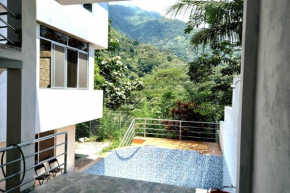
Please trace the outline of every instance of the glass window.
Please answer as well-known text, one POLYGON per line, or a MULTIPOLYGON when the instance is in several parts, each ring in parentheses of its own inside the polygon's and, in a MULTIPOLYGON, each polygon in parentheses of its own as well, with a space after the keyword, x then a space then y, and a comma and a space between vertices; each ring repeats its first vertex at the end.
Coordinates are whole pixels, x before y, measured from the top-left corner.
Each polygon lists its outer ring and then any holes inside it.
POLYGON ((65 48, 61 46, 55 45, 54 46, 54 68, 53 79, 54 87, 64 87, 65 73, 65 48))
POLYGON ((72 88, 77 88, 77 71, 78 57, 78 53, 79 52, 68 49, 67 52, 67 87, 72 88))
POLYGON ((87 88, 87 84, 88 70, 88 66, 87 55, 82 53, 79 53, 79 87, 82 88, 87 88))
POLYGON ((88 44, 83 42, 70 37, 68 39, 68 46, 72 46, 70 47, 76 48, 80 50, 85 51, 87 52, 88 50, 88 44))
POLYGON ((90 12, 92 12, 92 4, 83 4, 83 7, 89 11, 90 12))
POLYGON ((51 42, 44 40, 40 40, 40 88, 50 88, 51 86, 51 42))
POLYGON ((65 35, 61 33, 48 28, 44 26, 40 26, 40 36, 54 41, 63 44, 67 45, 67 35, 65 35))

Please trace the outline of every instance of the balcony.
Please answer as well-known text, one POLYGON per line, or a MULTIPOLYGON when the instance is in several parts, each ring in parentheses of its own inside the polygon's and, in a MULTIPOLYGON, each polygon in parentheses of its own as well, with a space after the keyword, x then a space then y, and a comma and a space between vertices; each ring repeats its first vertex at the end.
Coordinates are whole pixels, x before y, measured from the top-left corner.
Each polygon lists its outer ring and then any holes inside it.
POLYGON ((92 13, 84 9, 82 5, 74 5, 64 6, 55 1, 49 1, 37 0, 37 21, 41 24, 49 27, 53 29, 61 32, 74 38, 82 40, 91 44, 97 49, 102 49, 107 48, 108 38, 108 11, 104 5, 94 4, 92 13), (47 11, 52 10, 54 11, 47 11))
POLYGON ((97 119, 102 117, 103 107, 103 91, 87 90, 69 90, 47 89, 39 89, 37 94, 38 100, 37 98, 36 121, 36 133, 42 132, 75 124, 85 122, 91 120, 97 119))

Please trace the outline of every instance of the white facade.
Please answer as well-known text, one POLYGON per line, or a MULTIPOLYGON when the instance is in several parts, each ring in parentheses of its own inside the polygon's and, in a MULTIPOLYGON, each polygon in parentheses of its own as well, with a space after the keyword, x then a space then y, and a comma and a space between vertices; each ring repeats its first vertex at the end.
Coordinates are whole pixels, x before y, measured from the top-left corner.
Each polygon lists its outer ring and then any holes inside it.
MULTIPOLYGON (((32 101, 35 105, 35 109, 31 111, 29 109, 25 111, 26 116, 34 117, 35 125, 28 128, 34 128, 36 134, 38 133, 57 129, 100 118, 102 117, 103 105, 103 92, 94 90, 94 53, 95 49, 107 48, 108 40, 108 16, 107 3, 97 4, 93 4, 93 11, 92 13, 82 7, 82 5, 74 5, 64 6, 53 0, 36 0, 36 20, 28 22, 36 22, 36 37, 29 37, 35 39, 36 45, 30 44, 31 47, 36 46, 36 52, 32 50, 26 50, 26 55, 22 54, 22 51, 7 50, 6 48, 1 49, 0 53, 0 57, 8 57, 12 59, 22 60, 23 57, 29 57, 34 54, 34 69, 29 71, 28 75, 21 74, 29 77, 25 84, 32 85, 36 88, 36 94, 34 102, 32 101), (55 89, 51 88, 43 89, 39 87, 40 78, 40 33, 39 29, 40 25, 46 26, 78 40, 87 42, 89 44, 88 55, 88 85, 87 89, 55 89), (29 79, 34 80, 29 82, 29 79)), ((0 77, 0 142, 6 141, 7 97, 7 71, 1 72, 0 77)), ((23 86, 23 92, 31 92, 23 86)), ((24 25, 23 28, 30 27, 24 25)), ((25 63, 23 68, 26 68, 25 63)))
POLYGON ((220 144, 223 154, 224 160, 226 165, 223 167, 227 167, 229 174, 232 186, 236 187, 238 158, 238 148, 239 130, 238 123, 240 107, 240 76, 234 77, 233 84, 232 107, 226 106, 225 108, 224 117, 224 121, 220 121, 220 144))

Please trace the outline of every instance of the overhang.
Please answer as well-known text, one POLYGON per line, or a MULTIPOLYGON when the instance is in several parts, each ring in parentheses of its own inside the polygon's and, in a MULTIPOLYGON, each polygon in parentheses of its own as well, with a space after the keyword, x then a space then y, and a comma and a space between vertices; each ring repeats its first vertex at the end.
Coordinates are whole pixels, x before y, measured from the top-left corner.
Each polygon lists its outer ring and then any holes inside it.
POLYGON ((109 2, 124 1, 129 1, 127 0, 55 0, 58 2, 63 5, 67 5, 80 4, 94 3, 109 2))

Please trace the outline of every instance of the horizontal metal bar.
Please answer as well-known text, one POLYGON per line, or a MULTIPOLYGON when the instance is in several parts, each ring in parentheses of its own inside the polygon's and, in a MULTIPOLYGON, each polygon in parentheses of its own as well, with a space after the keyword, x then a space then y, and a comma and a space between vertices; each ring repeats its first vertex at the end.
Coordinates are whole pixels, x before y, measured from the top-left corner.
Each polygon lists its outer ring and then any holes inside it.
POLYGON ((212 135, 216 135, 218 133, 212 133, 200 132, 190 131, 186 131, 187 133, 191 133, 204 134, 212 135))
POLYGON ((58 155, 45 160, 37 164, 25 169, 26 170, 23 170, 14 174, 4 178, 0 180, 0 183, 15 176, 19 175, 25 171, 31 170, 32 169, 44 163, 52 160, 58 157, 62 156, 66 154, 66 152, 58 155))
MULTIPOLYGON (((161 131, 165 131, 168 132, 166 131, 171 132, 179 132, 179 130, 173 130, 161 129, 147 128, 144 130, 152 130, 161 131)), ((183 132, 183 131, 182 130, 182 132, 183 132)))
MULTIPOLYGON (((26 159, 28 158, 36 155, 42 153, 51 149, 55 149, 53 148, 66 144, 66 142, 63 142, 63 143, 56 145, 53 146, 49 148, 47 148, 37 152, 24 157, 26 159)), ((11 161, 11 162, 6 163, 2 165, 0 165, 0 167, 3 167, 8 165, 22 160, 22 158, 19 158, 19 159, 11 161)))
POLYGON ((7 26, 0 26, 0 30, 2 28, 7 28, 7 26))
MULTIPOLYGON (((12 191, 30 182, 35 180, 38 176, 41 176, 39 175, 21 184, 6 191, 4 192, 6 193, 7 191, 7 193, 12 191)), ((50 172, 55 169, 59 167, 64 165, 66 163, 63 163, 55 167, 48 170, 46 171, 49 172, 50 172)), ((41 175, 45 174, 45 172, 42 174, 41 175)))
POLYGON ((149 121, 147 120, 152 121, 164 121, 175 122, 194 123, 199 123, 208 124, 219 125, 219 123, 213 122, 205 122, 193 121, 189 121, 175 120, 159 119, 142 118, 135 118, 135 120, 144 120, 149 121))
MULTIPOLYGON (((13 44, 15 43, 13 42, 7 38, 7 37, 0 33, 0 36, 5 39, 7 39, 5 40, 9 42, 13 44)), ((1 152, 1 151, 0 150, 0 152, 1 152)))
MULTIPOLYGON (((43 137, 29 141, 22 143, 18 144, 19 148, 20 147, 28 146, 34 143, 38 143, 36 142, 42 141, 53 138, 60 135, 67 135, 67 132, 60 132, 62 133, 58 133, 43 137)), ((0 152, 2 152, 10 150, 17 148, 18 147, 5 147, 7 148, 0 149, 0 152)))
POLYGON ((0 12, 0 16, 3 15, 7 15, 7 12, 0 12))
POLYGON ((182 126, 182 128, 190 128, 203 129, 208 129, 217 130, 218 128, 205 127, 201 127, 187 126, 182 126))
MULTIPOLYGON (((146 133, 146 135, 164 135, 168 136, 170 134, 166 134, 154 133, 146 133)), ((138 134, 142 134, 144 133, 140 133, 140 131, 138 134)), ((137 135, 137 131, 136 133, 137 135)))
POLYGON ((10 24, 0 17, 0 21, 2 22, 10 28, 15 31, 16 31, 15 28, 10 25, 10 24))
POLYGON ((8 7, 6 7, 1 1, 0 3, 1 8, 2 7, 8 12, 15 17, 17 16, 13 13, 13 12, 8 9, 8 7))
POLYGON ((216 138, 208 138, 202 137, 188 136, 181 136, 184 138, 189 137, 187 138, 191 138, 204 139, 218 139, 216 138))

